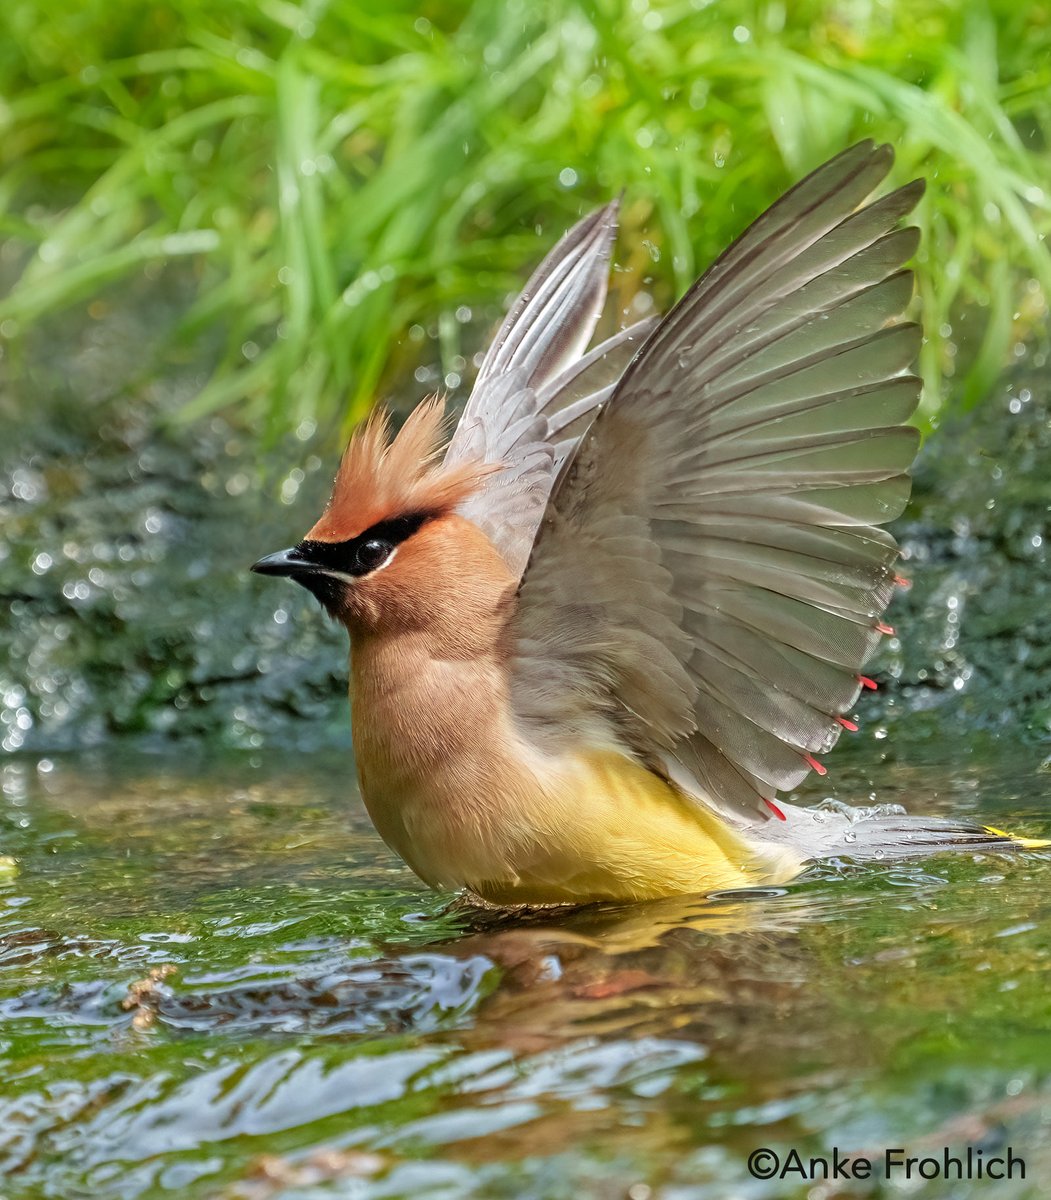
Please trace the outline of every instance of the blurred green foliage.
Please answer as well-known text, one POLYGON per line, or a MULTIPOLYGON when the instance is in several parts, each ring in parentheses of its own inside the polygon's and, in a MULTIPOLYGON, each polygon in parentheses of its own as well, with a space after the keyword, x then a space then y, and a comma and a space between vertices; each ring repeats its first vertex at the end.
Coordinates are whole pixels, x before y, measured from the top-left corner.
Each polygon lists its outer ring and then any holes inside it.
POLYGON ((186 343, 221 330, 222 346, 186 416, 239 402, 259 428, 286 429, 305 419, 350 421, 419 362, 421 329, 436 337, 445 364, 478 347, 464 305, 489 320, 549 244, 580 212, 626 186, 621 299, 642 287, 665 306, 756 213, 802 173, 862 135, 891 140, 898 150, 897 180, 923 173, 931 184, 918 216, 926 234, 919 267, 929 419, 943 402, 937 381, 956 372, 960 405, 980 399, 1016 344, 1044 316, 1051 264, 1044 237, 1051 222, 1051 8, 1002 0, 599 0, 422 0, 260 0, 8 0, 0 11, 0 273, 11 286, 0 303, 0 335, 13 346, 46 315, 71 311, 177 259, 191 265, 194 289, 176 333, 186 343))

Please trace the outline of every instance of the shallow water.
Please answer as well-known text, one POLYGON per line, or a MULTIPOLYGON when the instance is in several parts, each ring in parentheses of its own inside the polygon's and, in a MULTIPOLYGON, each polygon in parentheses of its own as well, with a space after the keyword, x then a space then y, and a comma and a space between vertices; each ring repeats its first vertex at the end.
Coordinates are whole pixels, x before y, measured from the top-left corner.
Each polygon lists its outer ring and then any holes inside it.
MULTIPOLYGON (((357 798, 344 754, 206 756, 96 753, 13 758, 1 769, 0 849, 19 863, 0 879, 0 1192, 2 1197, 377 1197, 695 1198, 884 1195, 1044 1196, 1051 1173, 1051 1011, 1047 986, 1051 930, 1051 855, 939 857, 918 865, 824 866, 789 888, 753 895, 506 917, 456 906, 421 887, 378 841, 357 798), (970 1145, 991 1156, 1009 1146, 1026 1161, 1026 1181, 876 1186, 751 1180, 745 1161, 760 1146, 812 1155, 905 1146, 922 1155, 970 1145)), ((881 763, 885 744, 862 737, 834 761, 840 798, 893 802, 1039 833, 1051 783, 1036 749, 973 741, 948 763, 931 747, 881 763)))

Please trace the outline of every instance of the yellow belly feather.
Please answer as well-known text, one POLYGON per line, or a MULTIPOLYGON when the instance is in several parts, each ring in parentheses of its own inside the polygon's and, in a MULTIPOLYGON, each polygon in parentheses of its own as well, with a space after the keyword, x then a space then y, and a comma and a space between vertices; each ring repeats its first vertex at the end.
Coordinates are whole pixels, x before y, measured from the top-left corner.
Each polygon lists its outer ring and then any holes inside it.
POLYGON ((529 820, 536 834, 532 847, 519 849, 515 855, 516 879, 468 880, 470 888, 486 899, 499 904, 653 899, 672 894, 690 894, 744 887, 786 879, 799 872, 799 861, 762 860, 756 850, 723 821, 640 764, 614 752, 580 755, 561 763, 554 787, 547 786, 538 794, 529 820))

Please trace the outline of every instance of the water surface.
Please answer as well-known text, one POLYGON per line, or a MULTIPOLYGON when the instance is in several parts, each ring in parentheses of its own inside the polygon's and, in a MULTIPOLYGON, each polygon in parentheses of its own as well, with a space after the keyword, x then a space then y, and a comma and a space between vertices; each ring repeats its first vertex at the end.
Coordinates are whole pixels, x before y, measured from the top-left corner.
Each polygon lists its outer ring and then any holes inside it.
MULTIPOLYGON (((18 862, 0 881, 0 1196, 13 1197, 203 1197, 227 1200, 322 1197, 697 1198, 875 1195, 1043 1196, 1051 1171, 1051 1005, 1048 1001, 1051 857, 950 857, 862 870, 845 863, 822 866, 787 890, 506 917, 457 905, 425 889, 379 843, 358 800, 344 753, 181 755, 108 751, 11 758, 1 770, 0 851, 18 862), (991 1155, 1010 1146, 1026 1160, 1027 1181, 900 1188, 751 1180, 745 1162, 759 1146, 811 1155, 904 1145, 923 1153, 976 1145, 991 1155)), ((834 760, 839 795, 988 820, 1032 833, 1046 828, 1047 775, 1035 750, 986 740, 886 761, 883 743, 862 737, 834 760)))

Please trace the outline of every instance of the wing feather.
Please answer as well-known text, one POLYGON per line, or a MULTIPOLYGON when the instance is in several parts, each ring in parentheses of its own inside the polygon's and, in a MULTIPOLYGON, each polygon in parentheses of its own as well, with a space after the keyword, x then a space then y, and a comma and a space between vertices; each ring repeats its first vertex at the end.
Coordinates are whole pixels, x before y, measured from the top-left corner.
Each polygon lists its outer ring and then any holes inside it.
MULTIPOLYGON (((902 266, 917 248, 917 231, 896 228, 923 191, 916 182, 859 208, 891 168, 892 150, 866 142, 849 149, 796 186, 751 226, 692 288, 631 361, 601 409, 560 451, 569 460, 551 496, 522 584, 515 618, 514 697, 519 717, 543 740, 586 731, 617 740, 700 798, 741 819, 769 813, 762 802, 802 781, 817 754, 832 748, 860 688, 859 672, 885 629, 880 620, 893 592, 897 544, 879 526, 899 514, 906 501, 918 434, 905 424, 918 402, 919 381, 907 372, 918 350, 919 329, 896 320, 911 298, 912 277, 902 266)), ((570 404, 562 420, 578 419, 570 404)))
POLYGON ((474 388, 446 451, 446 463, 474 460, 502 464, 504 470, 488 475, 482 489, 460 505, 462 513, 483 528, 516 574, 523 570, 558 469, 609 394, 653 323, 646 321, 620 331, 585 354, 606 299, 611 247, 616 231, 617 201, 580 220, 544 259, 512 306, 483 361, 474 388))

